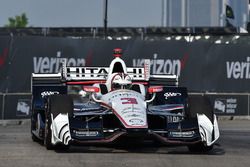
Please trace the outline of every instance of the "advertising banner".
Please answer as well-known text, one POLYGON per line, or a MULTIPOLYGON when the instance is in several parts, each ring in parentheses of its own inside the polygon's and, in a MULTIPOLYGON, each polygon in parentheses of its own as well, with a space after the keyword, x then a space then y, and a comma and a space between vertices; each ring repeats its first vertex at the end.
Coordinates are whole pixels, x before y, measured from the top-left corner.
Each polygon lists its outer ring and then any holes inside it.
POLYGON ((9 87, 6 85, 4 85, 3 81, 7 79, 8 77, 8 70, 7 72, 8 68, 6 67, 8 67, 9 51, 10 53, 11 38, 8 36, 0 36, 0 92, 4 92, 6 87, 9 87))
POLYGON ((218 115, 231 115, 235 116, 248 115, 248 111, 249 107, 247 106, 249 105, 248 100, 248 95, 207 95, 211 101, 212 106, 213 104, 214 113, 218 115))
POLYGON ((5 108, 4 115, 3 119, 19 119, 30 118, 31 110, 31 95, 6 95, 5 98, 5 108))
MULTIPOLYGON (((9 38, 0 37, 0 46, 0 92, 30 92, 30 81, 31 73, 56 73, 60 71, 60 64, 62 59, 66 58, 69 66, 108 66, 113 57, 113 49, 118 47, 123 49, 123 58, 128 66, 142 66, 144 63, 144 59, 151 59, 151 74, 175 74, 179 76, 180 85, 187 87, 189 91, 194 92, 250 92, 249 84, 250 74, 250 48, 248 43, 219 44, 203 41, 190 42, 180 41, 155 41, 127 40, 121 41, 85 39, 79 39, 52 37, 13 37, 11 43, 9 38)), ((239 39, 249 38, 244 36, 239 39)))

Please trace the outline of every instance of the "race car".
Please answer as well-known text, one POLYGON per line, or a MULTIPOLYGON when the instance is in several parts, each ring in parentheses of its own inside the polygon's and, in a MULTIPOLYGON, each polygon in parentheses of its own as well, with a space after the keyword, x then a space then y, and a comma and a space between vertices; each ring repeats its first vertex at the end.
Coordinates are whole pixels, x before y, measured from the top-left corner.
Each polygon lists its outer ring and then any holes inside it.
POLYGON ((108 67, 68 67, 65 59, 62 63, 62 69, 60 73, 54 74, 32 74, 32 104, 31 127, 31 133, 33 141, 42 141, 47 149, 67 148, 71 145, 78 144, 113 143, 122 139, 126 138, 138 141, 151 140, 166 145, 187 145, 190 151, 197 151, 202 152, 212 150, 214 143, 219 139, 219 130, 216 116, 210 108, 206 98, 195 97, 190 98, 185 87, 178 86, 178 76, 174 75, 150 75, 150 60, 146 59, 143 67, 127 67, 125 63, 122 59, 122 50, 118 48, 114 50, 114 58, 108 67), (204 106, 203 108, 197 107, 196 103, 204 106))

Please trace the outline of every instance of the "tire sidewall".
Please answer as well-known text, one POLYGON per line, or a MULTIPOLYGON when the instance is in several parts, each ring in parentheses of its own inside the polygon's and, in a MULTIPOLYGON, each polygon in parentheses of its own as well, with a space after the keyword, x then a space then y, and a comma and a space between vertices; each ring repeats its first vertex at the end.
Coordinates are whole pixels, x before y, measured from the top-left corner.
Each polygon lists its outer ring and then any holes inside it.
POLYGON ((48 150, 53 149, 53 146, 51 142, 52 133, 51 128, 51 114, 50 107, 51 109, 50 104, 51 106, 50 101, 48 97, 48 101, 47 110, 45 116, 45 123, 44 138, 44 144, 48 150))

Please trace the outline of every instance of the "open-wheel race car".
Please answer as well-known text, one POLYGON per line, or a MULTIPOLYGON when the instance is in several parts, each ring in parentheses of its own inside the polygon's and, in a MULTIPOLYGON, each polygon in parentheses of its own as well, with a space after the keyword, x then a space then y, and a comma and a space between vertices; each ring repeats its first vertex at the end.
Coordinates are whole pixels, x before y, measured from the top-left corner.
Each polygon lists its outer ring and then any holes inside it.
POLYGON ((68 146, 76 144, 107 143, 111 143, 119 140, 122 138, 129 138, 136 141, 145 139, 154 141, 168 145, 187 145, 190 151, 208 151, 212 149, 214 144, 219 137, 219 131, 216 117, 209 108, 206 100, 194 99, 188 99, 187 88, 178 86, 178 77, 175 75, 150 75, 150 60, 145 59, 144 67, 126 67, 125 63, 121 58, 121 49, 114 49, 114 58, 109 67, 68 67, 65 60, 62 64, 62 68, 61 73, 53 74, 32 74, 32 105, 31 128, 31 133, 33 141, 42 141, 47 149, 68 148, 68 146), (205 106, 204 108, 196 107, 196 103, 205 106))

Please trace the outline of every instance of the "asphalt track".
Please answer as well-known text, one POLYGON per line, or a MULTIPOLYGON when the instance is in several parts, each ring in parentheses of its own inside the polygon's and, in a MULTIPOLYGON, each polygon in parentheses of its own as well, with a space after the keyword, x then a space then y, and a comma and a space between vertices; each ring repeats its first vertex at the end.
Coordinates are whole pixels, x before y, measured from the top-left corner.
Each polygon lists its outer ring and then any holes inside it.
POLYGON ((31 166, 40 167, 48 167, 53 166, 64 167, 68 167, 72 166, 77 167, 83 167, 87 166, 94 167, 98 166, 105 167, 115 167, 122 166, 126 167, 130 166, 137 167, 180 167, 184 166, 201 167, 234 167, 232 166, 238 167, 242 166, 246 167, 250 166, 250 120, 239 120, 225 121, 219 121, 221 136, 214 149, 206 154, 199 153, 195 154, 191 154, 186 147, 161 147, 150 144, 127 146, 129 145, 113 146, 94 146, 72 147, 67 151, 49 151, 40 144, 31 141, 29 130, 29 123, 22 125, 16 125, 0 126, 0 167, 10 166, 17 167, 27 167, 31 166))

